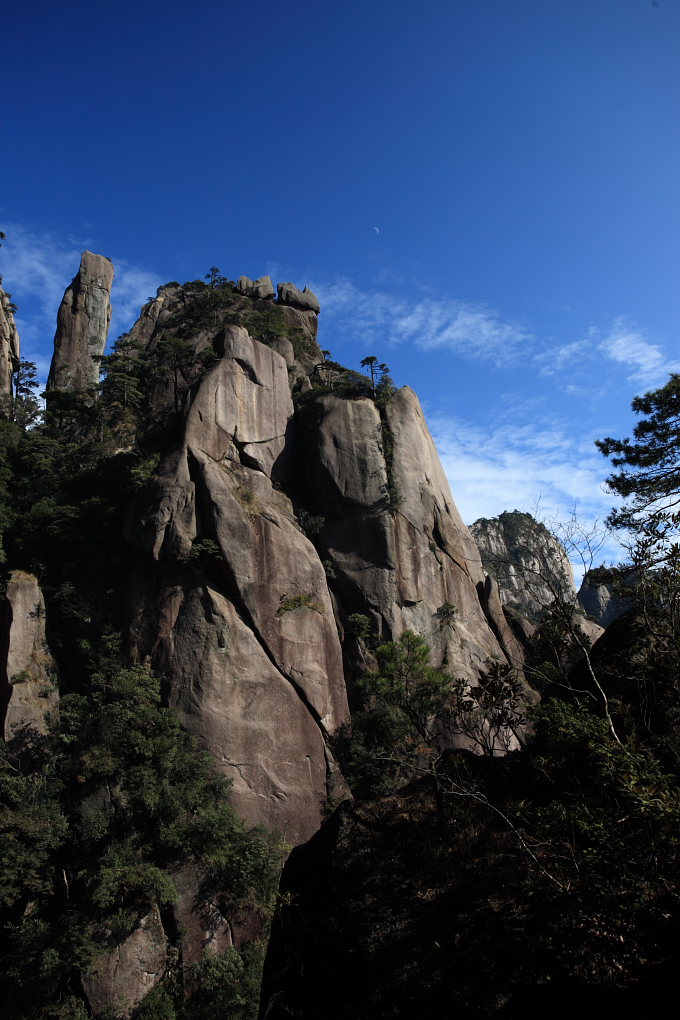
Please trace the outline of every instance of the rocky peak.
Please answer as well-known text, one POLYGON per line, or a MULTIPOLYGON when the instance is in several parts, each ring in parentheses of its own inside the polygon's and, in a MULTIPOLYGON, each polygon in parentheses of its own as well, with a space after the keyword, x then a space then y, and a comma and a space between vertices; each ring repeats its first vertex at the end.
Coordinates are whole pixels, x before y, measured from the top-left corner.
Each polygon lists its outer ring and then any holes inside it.
POLYGON ((111 316, 110 294, 114 273, 114 267, 108 258, 85 250, 82 255, 79 270, 64 294, 58 313, 53 356, 47 383, 47 391, 62 390, 88 393, 99 384, 99 359, 104 353, 111 316))
POLYGON ((19 337, 14 318, 14 307, 11 301, 11 295, 4 291, 0 277, 0 395, 10 395, 12 390, 11 382, 12 374, 18 365, 20 358, 20 346, 19 337))
POLYGON ((573 571, 565 549, 554 535, 530 514, 515 510, 502 513, 499 517, 490 519, 482 518, 472 524, 470 531, 479 549, 485 571, 496 581, 502 604, 517 612, 533 623, 540 622, 546 609, 558 598, 576 600, 573 571))

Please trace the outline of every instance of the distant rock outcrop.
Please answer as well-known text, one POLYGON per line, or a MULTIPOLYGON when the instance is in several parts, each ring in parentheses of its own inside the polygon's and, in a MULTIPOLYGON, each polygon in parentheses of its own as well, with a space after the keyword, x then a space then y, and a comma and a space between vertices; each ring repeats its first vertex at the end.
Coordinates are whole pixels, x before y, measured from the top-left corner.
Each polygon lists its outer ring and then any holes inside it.
POLYGON ((507 511, 492 519, 481 518, 471 525, 470 531, 479 549, 485 570, 497 583, 502 604, 511 608, 532 623, 539 623, 545 614, 545 610, 557 600, 576 601, 573 571, 564 547, 550 531, 530 514, 516 511, 507 511))
POLYGON ((86 251, 82 255, 79 271, 64 294, 58 313, 53 356, 46 388, 48 392, 58 390, 88 393, 98 384, 100 371, 99 359, 104 353, 111 315, 110 295, 114 272, 114 267, 108 258, 86 251))
POLYGON ((3 290, 0 278, 0 397, 10 395, 12 391, 11 380, 12 374, 19 364, 20 356, 20 345, 18 333, 14 319, 13 308, 10 295, 3 290))
POLYGON ((45 638, 45 603, 36 578, 31 574, 15 570, 10 573, 5 592, 0 601, 0 709, 2 720, 2 737, 8 742, 21 733, 32 730, 42 735, 46 732, 51 715, 57 710, 58 694, 53 682, 57 671, 45 638))

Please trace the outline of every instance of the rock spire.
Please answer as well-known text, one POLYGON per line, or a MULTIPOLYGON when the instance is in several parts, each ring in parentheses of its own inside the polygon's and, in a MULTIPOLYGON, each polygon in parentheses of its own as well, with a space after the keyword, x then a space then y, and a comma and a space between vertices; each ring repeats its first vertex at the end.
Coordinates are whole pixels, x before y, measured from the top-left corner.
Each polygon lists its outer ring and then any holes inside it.
POLYGON ((61 390, 87 392, 97 385, 99 378, 99 359, 104 352, 111 315, 110 294, 114 273, 113 265, 108 258, 85 250, 82 255, 79 270, 64 294, 58 313, 53 355, 47 385, 47 391, 61 390))
POLYGON ((13 308, 10 297, 0 285, 0 396, 11 394, 11 383, 12 373, 18 365, 20 357, 20 348, 19 337, 14 319, 13 308))

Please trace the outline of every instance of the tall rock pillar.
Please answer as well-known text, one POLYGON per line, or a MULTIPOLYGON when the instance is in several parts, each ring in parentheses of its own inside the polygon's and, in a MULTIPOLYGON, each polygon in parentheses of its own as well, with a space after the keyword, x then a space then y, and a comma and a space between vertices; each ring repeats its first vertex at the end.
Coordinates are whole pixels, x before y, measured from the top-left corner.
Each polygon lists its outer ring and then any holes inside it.
POLYGON ((16 569, 10 573, 5 593, 0 596, 0 736, 8 742, 31 731, 42 734, 46 732, 51 715, 58 709, 58 692, 52 681, 56 675, 56 665, 53 660, 45 636, 45 603, 36 578, 32 575, 16 569))
POLYGON ((64 295, 58 313, 53 355, 47 384, 46 391, 61 390, 87 392, 99 383, 99 363, 97 359, 103 355, 111 317, 110 293, 114 274, 113 264, 105 257, 85 250, 82 255, 79 270, 64 295))
POLYGON ((20 354, 19 335, 14 321, 13 310, 9 293, 8 295, 0 285, 0 396, 10 396, 12 391, 12 373, 19 364, 20 354))

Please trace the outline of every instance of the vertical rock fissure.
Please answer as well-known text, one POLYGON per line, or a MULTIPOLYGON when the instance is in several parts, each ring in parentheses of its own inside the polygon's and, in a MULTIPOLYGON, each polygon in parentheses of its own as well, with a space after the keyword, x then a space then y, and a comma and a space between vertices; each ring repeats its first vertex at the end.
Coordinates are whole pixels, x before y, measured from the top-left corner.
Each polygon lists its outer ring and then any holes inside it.
MULTIPOLYGON (((330 738, 318 712, 311 703, 304 691, 291 675, 286 672, 276 660, 265 638, 257 626, 244 598, 232 569, 226 559, 222 558, 222 566, 221 575, 225 582, 221 590, 216 585, 216 590, 228 600, 243 623, 251 632, 276 671, 289 683, 318 728, 326 745, 330 738)), ((202 511, 202 503, 205 499, 209 508, 212 504, 199 467, 189 449, 187 457, 189 475, 195 486, 197 517, 204 521, 205 533, 215 541, 219 541, 216 530, 208 525, 211 515, 202 511)))

